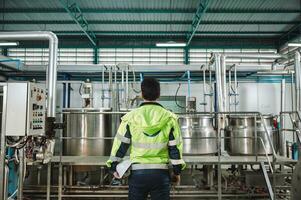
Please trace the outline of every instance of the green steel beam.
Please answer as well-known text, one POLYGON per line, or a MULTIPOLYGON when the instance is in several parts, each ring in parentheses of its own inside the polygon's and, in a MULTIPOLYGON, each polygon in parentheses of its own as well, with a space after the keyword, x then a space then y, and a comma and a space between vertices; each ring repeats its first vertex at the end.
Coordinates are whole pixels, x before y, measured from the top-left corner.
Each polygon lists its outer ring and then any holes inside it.
POLYGON ((97 46, 96 40, 96 36, 92 30, 91 31, 88 23, 83 14, 81 10, 76 3, 70 4, 69 4, 68 0, 67 1, 63 0, 59 0, 63 6, 64 8, 69 14, 75 22, 79 25, 81 29, 85 34, 91 42, 93 46, 97 46))
MULTIPOLYGON (((138 9, 129 9, 119 8, 115 9, 103 8, 83 8, 80 10, 84 13, 123 13, 130 14, 135 13, 144 14, 164 14, 168 13, 183 14, 187 13, 191 14, 195 14, 195 9, 142 9, 136 8, 138 9)), ((301 11, 300 9, 214 9, 208 8, 207 13, 210 13, 231 14, 235 13, 240 14, 246 14, 250 13, 259 14, 299 14, 301 11)), ((20 13, 24 14, 29 13, 65 13, 65 10, 60 8, 0 8, 0 13, 20 13)))
POLYGON ((301 36, 301 32, 300 27, 301 29, 301 23, 300 23, 296 25, 291 28, 286 32, 282 34, 279 38, 279 47, 285 43, 286 42, 291 41, 289 40, 293 40, 297 37, 300 37, 301 36))
POLYGON ((186 37, 186 44, 188 47, 193 37, 197 31, 204 14, 204 12, 205 14, 208 7, 209 1, 210 0, 200 0, 200 2, 196 12, 193 18, 190 30, 186 37))
POLYGON ((2 51, 2 55, 7 56, 8 56, 8 48, 3 48, 2 51))
MULTIPOLYGON (((146 20, 148 21, 139 20, 89 20, 89 24, 116 24, 120 25, 124 24, 143 25, 148 24, 146 25, 176 24, 183 25, 188 24, 186 25, 191 24, 191 21, 183 21, 179 20, 171 21, 161 20, 163 21, 153 20, 146 20)), ((300 23, 299 19, 298 21, 265 21, 267 20, 262 21, 256 20, 258 21, 248 21, 244 20, 230 21, 226 20, 224 21, 208 20, 206 21, 202 21, 203 26, 204 25, 221 25, 225 24, 234 25, 252 25, 257 24, 255 25, 282 24, 298 24, 300 23)), ((0 24, 12 24, 16 25, 31 24, 64 24, 74 24, 74 20, 20 20, 1 20, 0 24)))
POLYGON ((189 64, 189 49, 190 48, 186 47, 184 49, 184 64, 189 64))
POLYGON ((98 48, 96 45, 93 49, 93 64, 99 64, 98 49, 98 48))
MULTIPOLYGON (((185 35, 188 33, 184 31, 176 31, 172 32, 166 31, 95 31, 93 32, 97 35, 185 35)), ((245 32, 235 31, 196 31, 195 34, 210 35, 260 35, 258 34, 265 35, 270 35, 277 34, 279 35, 287 32, 283 31, 249 31, 245 32)), ((77 31, 53 31, 58 35, 81 35, 82 33, 83 32, 77 31)))

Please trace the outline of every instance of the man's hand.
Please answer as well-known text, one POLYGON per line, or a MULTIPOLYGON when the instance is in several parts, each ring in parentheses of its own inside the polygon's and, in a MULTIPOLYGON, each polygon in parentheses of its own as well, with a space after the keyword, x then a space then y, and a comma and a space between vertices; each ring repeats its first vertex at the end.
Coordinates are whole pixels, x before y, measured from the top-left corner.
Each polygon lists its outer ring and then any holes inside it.
POLYGON ((180 183, 180 179, 181 181, 180 175, 178 175, 172 174, 171 181, 173 185, 179 185, 180 183))
POLYGON ((122 179, 121 178, 118 173, 118 172, 115 171, 113 174, 114 178, 118 179, 122 179))

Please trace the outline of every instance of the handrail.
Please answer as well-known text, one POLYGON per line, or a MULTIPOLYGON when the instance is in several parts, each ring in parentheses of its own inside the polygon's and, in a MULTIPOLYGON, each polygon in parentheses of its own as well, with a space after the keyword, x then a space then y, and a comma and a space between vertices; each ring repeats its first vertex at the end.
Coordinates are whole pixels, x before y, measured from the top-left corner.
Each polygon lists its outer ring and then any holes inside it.
POLYGON ((301 136, 297 133, 300 133, 301 132, 299 127, 297 125, 295 119, 294 121, 291 115, 292 114, 297 114, 297 116, 300 122, 301 122, 301 118, 299 112, 295 111, 287 111, 285 112, 280 112, 280 116, 282 114, 288 114, 292 123, 293 126, 295 130, 294 130, 296 133, 296 135, 300 144, 301 144, 301 136))
MULTIPOLYGON (((79 140, 83 139, 86 140, 112 140, 116 137, 59 137, 55 139, 70 140, 70 139, 79 140)), ((263 141, 262 137, 257 137, 257 139, 259 139, 264 149, 265 155, 266 158, 270 169, 271 173, 273 173, 272 162, 270 160, 267 150, 266 146, 263 141)), ((233 138, 246 138, 253 139, 256 137, 220 137, 220 139, 233 138)), ((197 138, 192 138, 195 139, 216 139, 219 137, 199 137, 197 138)), ((185 137, 182 139, 191 139, 191 137, 185 137)), ((258 155, 257 151, 256 154, 256 160, 257 162, 258 155)))

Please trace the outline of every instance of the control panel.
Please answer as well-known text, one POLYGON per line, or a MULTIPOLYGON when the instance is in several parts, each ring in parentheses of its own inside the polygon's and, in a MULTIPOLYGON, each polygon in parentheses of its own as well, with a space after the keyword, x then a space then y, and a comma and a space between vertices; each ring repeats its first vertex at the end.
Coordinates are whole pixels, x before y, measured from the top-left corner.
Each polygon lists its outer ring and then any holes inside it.
POLYGON ((7 86, 6 109, 5 132, 7 136, 16 136, 39 135, 45 135, 45 125, 46 103, 46 92, 44 84, 33 83, 29 82, 18 82, 16 83, 8 83, 7 86))
POLYGON ((29 126, 27 135, 40 135, 44 134, 45 126, 45 120, 46 94, 45 88, 40 84, 34 84, 30 83, 29 86, 29 96, 28 101, 29 105, 28 114, 28 120, 29 126))

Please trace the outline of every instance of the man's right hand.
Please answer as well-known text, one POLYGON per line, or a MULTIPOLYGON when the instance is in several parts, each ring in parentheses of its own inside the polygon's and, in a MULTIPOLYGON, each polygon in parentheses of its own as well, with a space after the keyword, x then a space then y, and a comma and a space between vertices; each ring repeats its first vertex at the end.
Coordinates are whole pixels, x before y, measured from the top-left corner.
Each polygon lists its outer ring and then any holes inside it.
POLYGON ((113 174, 114 178, 118 179, 122 179, 121 178, 118 173, 118 172, 115 171, 113 174))
POLYGON ((175 185, 179 185, 180 183, 180 179, 181 181, 180 175, 177 175, 173 174, 171 178, 172 184, 175 185))

